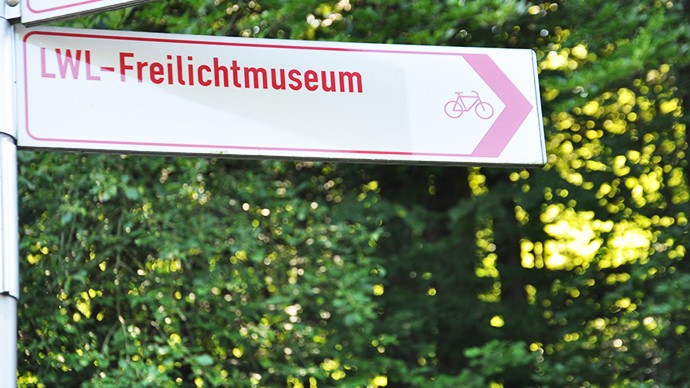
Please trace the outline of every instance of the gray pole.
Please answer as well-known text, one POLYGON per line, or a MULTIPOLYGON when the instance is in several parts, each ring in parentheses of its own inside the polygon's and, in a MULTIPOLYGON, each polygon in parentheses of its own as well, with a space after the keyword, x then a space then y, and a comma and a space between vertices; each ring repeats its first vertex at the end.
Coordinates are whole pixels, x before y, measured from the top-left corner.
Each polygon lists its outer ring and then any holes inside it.
POLYGON ((14 49, 14 33, 4 11, 5 5, 3 1, 0 5, 0 39, 0 387, 17 387, 17 304, 19 296, 19 254, 18 221, 17 158, 16 135, 17 126, 16 115, 17 110, 16 101, 14 49))

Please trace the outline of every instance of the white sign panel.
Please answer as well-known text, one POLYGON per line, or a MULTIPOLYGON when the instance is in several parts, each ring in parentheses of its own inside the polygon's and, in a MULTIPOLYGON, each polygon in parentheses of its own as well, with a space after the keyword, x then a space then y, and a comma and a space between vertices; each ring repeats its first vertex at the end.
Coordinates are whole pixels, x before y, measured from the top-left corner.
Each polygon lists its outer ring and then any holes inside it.
POLYGON ((49 28, 17 29, 17 44, 20 123, 18 142, 19 147, 97 150, 147 153, 224 155, 251 157, 422 163, 540 165, 546 163, 534 53, 526 50, 332 43, 49 28))
POLYGON ((47 0, 21 0, 21 20, 23 24, 29 25, 61 18, 111 9, 129 6, 149 0, 47 0))

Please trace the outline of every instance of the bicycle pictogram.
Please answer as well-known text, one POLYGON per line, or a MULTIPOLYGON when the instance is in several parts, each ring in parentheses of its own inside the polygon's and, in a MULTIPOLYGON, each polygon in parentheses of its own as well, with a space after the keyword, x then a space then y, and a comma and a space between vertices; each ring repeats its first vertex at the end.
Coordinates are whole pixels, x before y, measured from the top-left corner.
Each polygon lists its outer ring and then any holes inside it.
POLYGON ((454 100, 448 101, 445 105, 444 110, 447 116, 454 118, 459 118, 464 113, 474 109, 475 114, 482 119, 488 119, 492 117, 494 113, 494 109, 492 105, 487 102, 481 100, 479 93, 473 90, 471 95, 465 95, 461 92, 454 92, 457 96, 454 100))

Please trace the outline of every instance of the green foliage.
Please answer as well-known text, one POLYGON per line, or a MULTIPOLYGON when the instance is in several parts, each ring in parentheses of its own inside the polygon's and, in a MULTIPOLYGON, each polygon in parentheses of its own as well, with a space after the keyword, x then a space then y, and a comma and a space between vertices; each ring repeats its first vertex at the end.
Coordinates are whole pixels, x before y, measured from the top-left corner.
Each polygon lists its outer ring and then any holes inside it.
POLYGON ((365 202, 342 201, 337 167, 329 165, 240 162, 219 160, 22 153, 22 172, 34 171, 32 181, 23 183, 22 204, 31 211, 23 213, 24 249, 29 252, 23 270, 23 291, 30 296, 35 289, 46 299, 33 308, 27 295, 23 314, 37 320, 35 329, 21 332, 21 342, 41 345, 25 350, 26 360, 51 359, 32 372, 45 384, 62 386, 76 380, 98 385, 137 381, 157 386, 201 378, 212 385, 222 385, 224 381, 261 381, 262 385, 283 385, 288 378, 310 375, 322 380, 335 373, 368 376, 367 343, 379 335, 373 324, 376 314, 372 291, 380 276, 372 248, 378 237, 378 225, 362 216, 365 202), (62 167, 51 171, 47 166, 77 166, 90 173, 80 174, 62 167), (41 311, 54 311, 46 320, 40 320, 41 311), (268 181, 256 186, 257 175, 268 181), (339 205, 348 209, 336 212, 339 205))
POLYGON ((687 383, 690 274, 687 258, 689 203, 687 121, 690 61, 687 5, 663 0, 611 1, 407 1, 401 0, 279 1, 157 1, 65 22, 71 26, 267 38, 531 48, 538 56, 548 162, 541 170, 380 165, 20 152, 20 177, 22 294, 19 322, 19 380, 21 386, 347 386, 682 386, 687 383))
POLYGON ((534 374, 534 365, 537 359, 536 355, 528 350, 526 344, 522 342, 511 343, 507 341, 493 340, 481 347, 467 348, 464 353, 470 364, 457 376, 450 376, 442 375, 436 379, 434 385, 438 387, 480 387, 495 384, 503 384, 503 379, 508 379, 514 384, 519 377, 526 384, 530 382, 531 374, 534 374))

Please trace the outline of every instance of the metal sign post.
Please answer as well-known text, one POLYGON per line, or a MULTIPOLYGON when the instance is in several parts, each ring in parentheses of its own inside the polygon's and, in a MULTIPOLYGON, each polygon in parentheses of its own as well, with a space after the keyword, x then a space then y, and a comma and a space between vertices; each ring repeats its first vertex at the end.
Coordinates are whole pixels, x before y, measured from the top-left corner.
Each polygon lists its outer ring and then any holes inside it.
POLYGON ((16 146, 13 138, 3 132, 0 136, 0 155, 1 219, 0 229, 1 249, 2 292, 0 294, 0 353, 0 387, 12 387, 16 385, 17 367, 17 305, 19 294, 18 232, 17 201, 16 146))
POLYGON ((17 182, 16 123, 14 40, 13 28, 5 17, 5 4, 0 4, 0 62, 0 350, 0 387, 14 387, 17 383, 17 304, 19 296, 18 202, 17 182))

